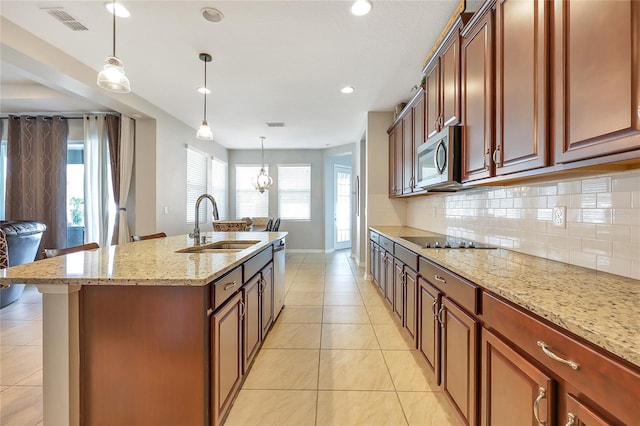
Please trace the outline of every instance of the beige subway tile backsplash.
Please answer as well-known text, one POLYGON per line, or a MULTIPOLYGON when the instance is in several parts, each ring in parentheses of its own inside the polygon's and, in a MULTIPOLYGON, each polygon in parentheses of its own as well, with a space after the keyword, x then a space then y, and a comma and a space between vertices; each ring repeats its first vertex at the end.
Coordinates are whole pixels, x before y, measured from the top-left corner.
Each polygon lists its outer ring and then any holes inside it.
POLYGON ((407 199, 407 225, 413 227, 497 245, 520 252, 633 278, 640 279, 640 171, 628 171, 585 178, 506 187, 483 187, 455 193, 407 199), (554 226, 552 222, 553 209, 557 206, 566 208, 566 225, 561 227, 554 226))

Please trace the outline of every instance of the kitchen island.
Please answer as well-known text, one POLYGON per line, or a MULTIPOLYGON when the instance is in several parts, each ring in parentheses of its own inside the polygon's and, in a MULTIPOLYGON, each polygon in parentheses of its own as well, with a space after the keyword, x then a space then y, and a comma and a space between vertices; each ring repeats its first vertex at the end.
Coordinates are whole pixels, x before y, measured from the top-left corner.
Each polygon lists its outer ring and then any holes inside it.
POLYGON ((249 365, 243 362, 243 337, 257 335, 257 348, 278 312, 273 312, 273 244, 285 238, 286 232, 260 233, 254 232, 204 233, 206 241, 196 243, 185 235, 148 240, 62 256, 6 269, 0 273, 0 283, 34 283, 43 294, 44 424, 218 424, 228 408, 249 365), (200 250, 220 241, 248 241, 255 242, 248 247, 200 250), (260 282, 255 298, 261 306, 247 303, 244 284, 260 282), (245 314, 254 322, 244 325, 245 314), (226 351, 220 351, 220 344, 229 345, 226 351), (233 352, 237 357, 224 357, 233 352), (232 315, 220 317, 221 312, 232 315))

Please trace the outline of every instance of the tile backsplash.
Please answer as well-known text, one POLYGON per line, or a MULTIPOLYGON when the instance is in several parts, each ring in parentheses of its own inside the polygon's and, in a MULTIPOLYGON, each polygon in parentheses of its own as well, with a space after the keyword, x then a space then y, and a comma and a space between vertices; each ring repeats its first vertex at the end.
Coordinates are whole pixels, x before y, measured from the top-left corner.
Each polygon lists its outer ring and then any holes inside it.
POLYGON ((407 199, 407 226, 492 244, 520 252, 636 279, 640 279, 640 171, 635 170, 626 172, 605 174, 592 177, 504 187, 483 187, 454 193, 407 199), (564 228, 554 225, 552 219, 553 207, 566 207, 566 222, 564 228))

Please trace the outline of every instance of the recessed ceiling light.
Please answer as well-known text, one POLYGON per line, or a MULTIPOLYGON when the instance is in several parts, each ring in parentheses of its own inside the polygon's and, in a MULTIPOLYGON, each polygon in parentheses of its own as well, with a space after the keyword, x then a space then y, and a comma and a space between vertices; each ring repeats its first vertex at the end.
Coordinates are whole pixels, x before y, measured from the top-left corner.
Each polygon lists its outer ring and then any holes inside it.
POLYGON ((351 9, 351 13, 356 16, 363 16, 367 14, 371 11, 372 7, 371 1, 367 0, 356 0, 352 6, 351 9))
POLYGON ((210 94, 211 92, 211 90, 205 87, 201 87, 197 89, 199 93, 206 94, 210 94))
POLYGON ((105 5, 106 9, 111 13, 114 13, 114 6, 115 6, 115 15, 118 17, 123 17, 125 18, 130 16, 130 13, 126 7, 119 3, 115 3, 115 5, 114 4, 114 2, 106 2, 105 5))
POLYGON ((224 19, 224 15, 218 10, 214 8, 208 7, 201 9, 201 12, 204 19, 210 22, 215 23, 219 23, 224 19))
POLYGON ((345 94, 349 94, 354 92, 354 88, 351 86, 346 86, 341 89, 341 92, 345 94))

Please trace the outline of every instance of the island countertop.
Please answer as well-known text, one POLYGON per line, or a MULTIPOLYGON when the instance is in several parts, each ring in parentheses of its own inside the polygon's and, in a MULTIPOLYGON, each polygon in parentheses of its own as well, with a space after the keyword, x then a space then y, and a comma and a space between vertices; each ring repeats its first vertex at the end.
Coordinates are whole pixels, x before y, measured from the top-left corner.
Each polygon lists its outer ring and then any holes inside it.
POLYGON ((173 236, 111 246, 91 251, 79 252, 16 266, 0 271, 0 283, 52 284, 57 285, 129 285, 152 286, 204 286, 242 263, 274 242, 285 237, 288 232, 203 232, 201 235, 206 237, 206 244, 219 241, 232 240, 236 241, 249 240, 260 241, 247 249, 234 252, 208 253, 177 253, 176 251, 194 246, 194 240, 186 235, 173 236))
POLYGON ((404 236, 434 236, 439 234, 408 227, 372 226, 371 230, 387 237, 397 243, 492 292, 601 347, 640 367, 640 316, 637 311, 640 304, 640 281, 628 278, 499 248, 494 250, 468 249, 457 250, 439 249, 425 249, 399 237, 404 236))

